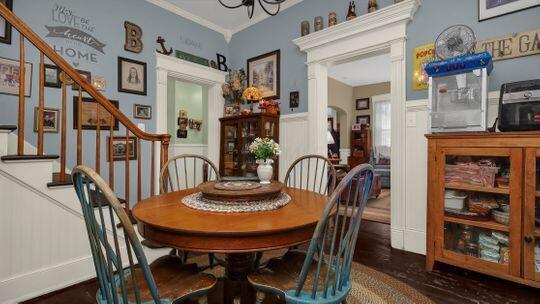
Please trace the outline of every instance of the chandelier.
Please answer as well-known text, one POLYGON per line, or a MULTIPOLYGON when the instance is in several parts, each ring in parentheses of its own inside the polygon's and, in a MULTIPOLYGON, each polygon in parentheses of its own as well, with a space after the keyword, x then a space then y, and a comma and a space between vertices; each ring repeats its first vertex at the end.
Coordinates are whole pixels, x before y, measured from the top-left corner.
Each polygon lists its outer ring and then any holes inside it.
MULTIPOLYGON (((278 14, 280 10, 280 4, 287 0, 258 0, 259 4, 264 11, 269 15, 274 16, 278 14), (277 9, 273 12, 265 6, 277 6, 277 9)), ((250 19, 253 17, 255 5, 255 0, 239 0, 242 1, 238 4, 227 4, 223 2, 223 0, 217 0, 225 7, 231 9, 235 9, 244 6, 247 8, 248 16, 250 19)), ((225 1, 230 3, 230 0, 226 0, 225 1)))

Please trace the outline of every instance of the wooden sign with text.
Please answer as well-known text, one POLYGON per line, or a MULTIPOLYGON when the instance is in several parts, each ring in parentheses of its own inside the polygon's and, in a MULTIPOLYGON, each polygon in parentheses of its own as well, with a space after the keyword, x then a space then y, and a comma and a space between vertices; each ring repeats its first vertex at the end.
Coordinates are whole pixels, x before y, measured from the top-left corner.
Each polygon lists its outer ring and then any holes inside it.
POLYGON ((480 41, 476 43, 476 52, 488 51, 492 56, 494 61, 502 60, 533 55, 540 54, 540 29, 528 31, 499 37, 492 39, 480 41))

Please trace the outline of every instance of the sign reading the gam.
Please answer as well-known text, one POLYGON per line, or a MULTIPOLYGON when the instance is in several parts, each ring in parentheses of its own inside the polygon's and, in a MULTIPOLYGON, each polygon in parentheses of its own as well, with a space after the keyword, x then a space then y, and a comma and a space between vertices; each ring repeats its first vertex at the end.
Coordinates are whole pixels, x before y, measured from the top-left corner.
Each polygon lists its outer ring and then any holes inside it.
POLYGON ((515 33, 511 35, 503 36, 488 40, 481 41, 476 44, 476 52, 487 51, 492 55, 494 61, 526 56, 540 54, 540 29, 526 31, 528 32, 515 33))

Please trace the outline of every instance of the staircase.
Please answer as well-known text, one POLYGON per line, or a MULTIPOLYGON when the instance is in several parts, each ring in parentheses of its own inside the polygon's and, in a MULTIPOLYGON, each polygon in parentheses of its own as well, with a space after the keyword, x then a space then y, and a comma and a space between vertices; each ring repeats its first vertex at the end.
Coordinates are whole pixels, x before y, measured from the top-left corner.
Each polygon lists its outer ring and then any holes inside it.
MULTIPOLYGON (((0 241, 2 245, 0 264, 0 303, 13 303, 35 297, 95 276, 85 228, 79 203, 72 185, 69 168, 83 164, 92 167, 103 176, 117 195, 121 197, 127 212, 134 203, 156 193, 158 171, 167 160, 170 134, 151 134, 142 131, 99 92, 66 61, 4 5, 0 3, 0 15, 19 32, 19 79, 25 79, 25 53, 35 52, 26 50, 30 45, 39 53, 39 62, 34 62, 34 71, 39 73, 38 94, 32 94, 32 98, 25 97, 25 82, 21 82, 19 87, 17 125, 0 124, 0 203, 2 207, 0 214, 0 241), (44 92, 44 64, 46 58, 60 69, 62 85, 57 98, 61 100, 59 133, 44 137, 43 122, 43 110, 47 105, 44 92), (97 120, 90 130, 83 128, 82 117, 83 93, 95 100, 97 120), (78 105, 76 137, 68 138, 74 132, 68 132, 66 103, 74 97, 78 105), (130 145, 126 145, 125 157, 118 161, 113 161, 113 140, 124 142, 134 139, 135 156, 130 157, 130 145), (25 121, 25 112, 32 110, 38 108, 38 132, 32 134, 35 138, 24 138, 25 128, 32 127, 33 121, 25 121), (45 151, 44 141, 54 136, 59 136, 59 146, 45 151), (72 90, 67 87, 76 83, 79 88, 71 98, 72 90), (68 163, 68 148, 72 153, 74 161, 68 163), (29 140, 36 142, 36 146, 29 144, 29 140)), ((148 252, 149 259, 163 254, 162 250, 148 252)))

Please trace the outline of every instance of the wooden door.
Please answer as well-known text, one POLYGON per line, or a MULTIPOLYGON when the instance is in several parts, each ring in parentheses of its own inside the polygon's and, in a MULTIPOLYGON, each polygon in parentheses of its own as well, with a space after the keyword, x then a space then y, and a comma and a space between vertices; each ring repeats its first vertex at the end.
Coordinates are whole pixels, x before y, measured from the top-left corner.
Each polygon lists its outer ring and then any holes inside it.
POLYGON ((433 212, 430 212, 435 227, 435 256, 436 260, 496 276, 509 278, 521 276, 521 256, 522 252, 521 231, 523 156, 523 150, 519 148, 461 148, 441 147, 436 151, 436 177, 430 176, 431 180, 437 184, 433 197, 436 201, 433 212), (501 223, 501 217, 495 220, 493 213, 501 214, 504 205, 509 206, 508 223, 501 223), (481 204, 485 217, 472 217, 464 212, 474 211, 476 204, 481 204), (492 205, 493 210, 485 210, 486 205, 492 205), (458 202, 465 201, 462 208, 458 202), (486 167, 490 163, 494 167, 486 167))
POLYGON ((527 148, 525 151, 525 183, 524 187, 525 193, 523 220, 523 226, 524 230, 523 235, 523 255, 524 277, 527 279, 540 282, 540 160, 540 149, 532 148, 527 148))
POLYGON ((220 163, 220 176, 238 176, 240 173, 239 146, 239 129, 237 119, 229 122, 222 122, 221 139, 222 137, 221 144, 222 143, 220 148, 221 152, 220 163))

